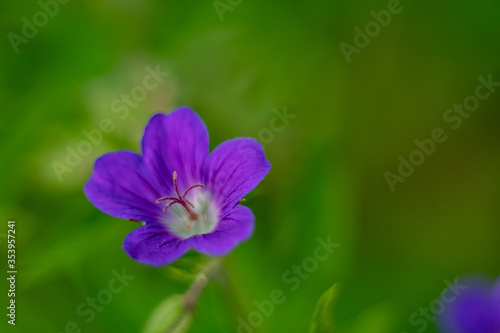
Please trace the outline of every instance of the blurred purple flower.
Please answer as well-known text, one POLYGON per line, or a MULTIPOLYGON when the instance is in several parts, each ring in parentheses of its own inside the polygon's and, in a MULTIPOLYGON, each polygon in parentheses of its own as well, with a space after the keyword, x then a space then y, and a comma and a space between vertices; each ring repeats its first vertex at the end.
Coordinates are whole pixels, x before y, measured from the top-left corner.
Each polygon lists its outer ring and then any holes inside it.
POLYGON ((210 153, 208 132, 203 122, 196 113, 187 107, 182 107, 168 115, 160 114, 153 116, 146 128, 142 141, 142 155, 129 151, 120 151, 106 154, 97 159, 92 176, 85 186, 84 191, 89 201, 102 211, 115 217, 138 221, 145 221, 144 225, 132 231, 125 239, 123 247, 132 258, 153 265, 166 265, 180 257, 192 247, 200 252, 215 255, 226 254, 239 243, 249 238, 253 232, 254 218, 252 210, 237 203, 260 182, 269 171, 271 166, 265 156, 263 148, 257 141, 247 138, 239 138, 223 142, 210 153))
POLYGON ((445 309, 438 319, 438 324, 442 332, 447 333, 500 333, 500 277, 495 283, 487 278, 478 276, 461 278, 460 284, 468 287, 452 302, 445 309))

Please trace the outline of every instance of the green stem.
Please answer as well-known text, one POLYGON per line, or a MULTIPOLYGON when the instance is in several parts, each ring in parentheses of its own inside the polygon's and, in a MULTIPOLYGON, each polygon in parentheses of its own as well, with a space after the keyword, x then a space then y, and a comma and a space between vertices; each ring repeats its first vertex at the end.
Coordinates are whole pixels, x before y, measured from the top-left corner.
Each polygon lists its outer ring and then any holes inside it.
POLYGON ((204 268, 196 277, 194 281, 189 288, 185 294, 184 299, 184 305, 186 309, 190 312, 194 312, 200 295, 203 290, 207 284, 209 280, 219 272, 221 268, 221 262, 219 258, 212 258, 209 262, 204 268))
POLYGON ((211 278, 219 273, 221 269, 221 260, 217 258, 212 258, 195 278, 194 281, 184 295, 184 306, 185 314, 182 316, 173 329, 172 329, 165 333, 185 332, 190 325, 192 316, 196 310, 200 295, 208 283, 211 278))

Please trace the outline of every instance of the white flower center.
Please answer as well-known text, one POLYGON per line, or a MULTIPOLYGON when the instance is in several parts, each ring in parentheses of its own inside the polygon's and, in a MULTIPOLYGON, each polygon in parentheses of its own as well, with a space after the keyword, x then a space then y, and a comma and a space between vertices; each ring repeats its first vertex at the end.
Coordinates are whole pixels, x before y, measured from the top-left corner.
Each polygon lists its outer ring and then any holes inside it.
POLYGON ((173 176, 173 180, 176 196, 167 196, 158 199, 155 203, 168 202, 164 208, 164 212, 169 211, 166 216, 164 222, 170 232, 182 239, 185 239, 197 235, 211 233, 215 228, 218 222, 218 210, 214 204, 209 192, 205 189, 203 184, 195 184, 191 186, 181 196, 177 183, 177 174, 174 170, 173 176))
POLYGON ((169 209, 170 215, 166 218, 165 223, 169 231, 182 239, 186 239, 195 235, 207 234, 213 232, 218 222, 218 211, 215 207, 208 192, 203 189, 196 189, 190 196, 189 201, 193 204, 194 208, 190 207, 191 213, 183 206, 179 204, 171 206, 169 209))

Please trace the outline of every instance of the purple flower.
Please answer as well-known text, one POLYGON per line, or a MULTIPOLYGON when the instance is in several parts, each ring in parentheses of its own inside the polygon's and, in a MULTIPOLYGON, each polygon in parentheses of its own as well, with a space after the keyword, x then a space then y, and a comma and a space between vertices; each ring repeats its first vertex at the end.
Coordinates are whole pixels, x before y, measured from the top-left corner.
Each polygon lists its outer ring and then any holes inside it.
POLYGON ((495 283, 484 277, 475 276, 465 278, 460 281, 460 285, 467 287, 454 299, 447 304, 445 310, 439 317, 438 323, 443 333, 500 333, 500 277, 495 283))
POLYGON ((215 255, 224 255, 252 235, 254 227, 254 216, 249 208, 239 205, 239 201, 257 185, 269 171, 271 166, 265 156, 262 146, 255 140, 248 138, 239 138, 223 142, 210 153, 208 133, 204 123, 195 112, 184 106, 167 115, 159 114, 153 116, 146 128, 142 141, 142 155, 129 151, 120 151, 106 154, 97 159, 92 176, 85 186, 84 191, 89 201, 102 211, 115 217, 136 221, 145 221, 144 225, 132 231, 125 239, 123 247, 132 258, 153 265, 167 265, 183 255, 192 247, 200 252, 215 255))

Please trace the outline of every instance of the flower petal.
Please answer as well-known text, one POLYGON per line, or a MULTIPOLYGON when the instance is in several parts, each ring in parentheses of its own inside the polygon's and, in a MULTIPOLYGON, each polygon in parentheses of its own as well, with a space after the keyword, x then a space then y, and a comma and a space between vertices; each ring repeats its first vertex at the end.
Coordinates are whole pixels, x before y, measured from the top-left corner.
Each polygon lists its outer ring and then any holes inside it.
POLYGON ((269 171, 271 166, 265 155, 262 145, 255 140, 248 138, 241 138, 226 141, 219 145, 212 153, 210 157, 209 168, 209 185, 215 195, 221 210, 221 218, 248 193, 253 190, 269 171))
POLYGON ((178 175, 178 183, 181 191, 195 183, 204 182, 207 167, 209 152, 208 141, 208 132, 204 123, 195 112, 186 107, 182 107, 168 115, 160 114, 153 116, 146 128, 142 142, 143 158, 145 163, 156 176, 158 183, 162 185, 162 196, 171 195, 173 186, 172 177, 174 170, 178 175))
POLYGON ((439 323, 443 332, 450 333, 483 333, 498 332, 500 328, 498 320, 494 313, 495 310, 491 295, 491 282, 483 278, 477 277, 470 277, 460 282, 460 286, 466 286, 467 288, 457 294, 455 290, 451 288, 447 292, 447 298, 442 297, 446 303, 444 310, 439 319, 439 323))
POLYGON ((246 240, 252 235, 254 228, 254 216, 252 212, 248 207, 238 205, 233 208, 227 216, 219 222, 214 232, 208 234, 195 236, 189 239, 192 246, 198 251, 214 255, 222 255, 227 253, 240 243, 246 240))
POLYGON ((495 318, 497 318, 498 325, 499 327, 499 332, 500 330, 500 277, 498 277, 493 287, 492 296, 493 301, 495 310, 494 311, 495 318))
POLYGON ((132 231, 125 239, 123 246, 124 250, 133 258, 142 262, 153 265, 166 265, 171 263, 180 257, 188 251, 190 247, 189 242, 180 240, 169 233, 164 226, 156 224, 147 224, 132 231))
POLYGON ((154 203, 160 196, 154 178, 142 162, 141 156, 133 152, 127 151, 118 151, 120 152, 109 153, 102 156, 96 160, 93 173, 91 177, 84 187, 84 191, 89 201, 102 211, 117 218, 132 219, 143 221, 154 222, 158 221, 163 209, 154 203))

